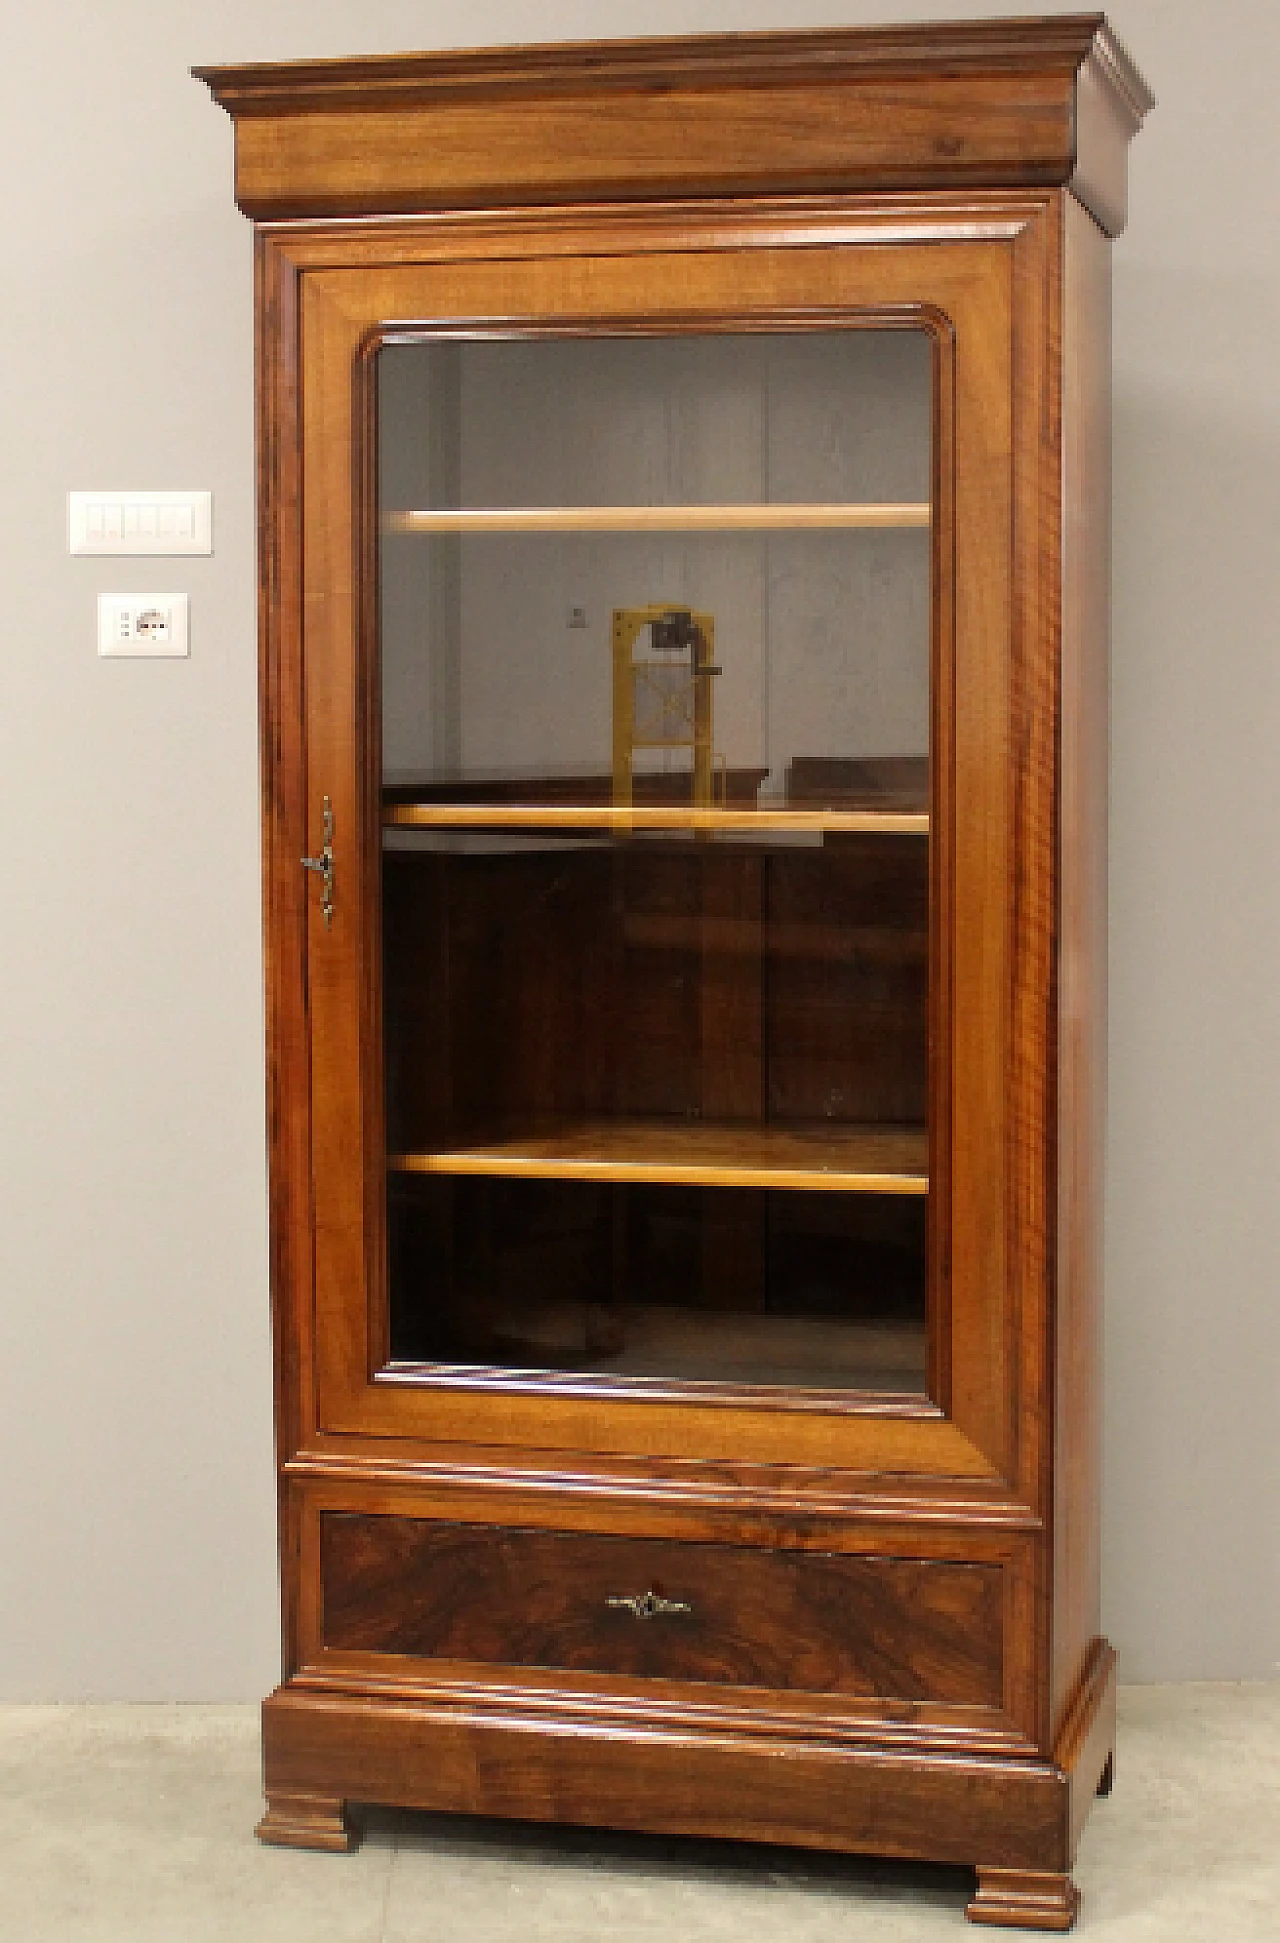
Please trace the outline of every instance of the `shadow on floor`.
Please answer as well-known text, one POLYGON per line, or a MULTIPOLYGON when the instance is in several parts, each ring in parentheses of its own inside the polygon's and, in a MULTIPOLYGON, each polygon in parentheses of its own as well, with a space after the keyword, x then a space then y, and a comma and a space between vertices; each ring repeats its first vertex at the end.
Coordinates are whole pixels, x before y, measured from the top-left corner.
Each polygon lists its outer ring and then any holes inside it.
POLYGON ((356 1809, 351 1810, 370 1844, 394 1846, 398 1851, 535 1869, 549 1867, 646 1878, 675 1885, 752 1888, 775 1887, 843 1898, 905 1899, 919 1905, 961 1912, 974 1893, 975 1879, 972 1869, 913 1861, 810 1851, 736 1841, 640 1834, 621 1831, 367 1807, 356 1809))

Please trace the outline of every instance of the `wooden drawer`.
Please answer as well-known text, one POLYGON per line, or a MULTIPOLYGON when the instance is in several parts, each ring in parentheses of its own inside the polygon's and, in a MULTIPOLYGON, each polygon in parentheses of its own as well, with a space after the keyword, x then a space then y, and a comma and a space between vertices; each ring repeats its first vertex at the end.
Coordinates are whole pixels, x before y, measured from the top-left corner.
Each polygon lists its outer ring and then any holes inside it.
POLYGON ((380 1654, 851 1696, 873 1696, 997 1708, 1001 1705, 1003 1571, 999 1566, 825 1553, 775 1552, 743 1547, 426 1521, 403 1517, 330 1510, 321 1517, 322 1645, 336 1653, 380 1654))

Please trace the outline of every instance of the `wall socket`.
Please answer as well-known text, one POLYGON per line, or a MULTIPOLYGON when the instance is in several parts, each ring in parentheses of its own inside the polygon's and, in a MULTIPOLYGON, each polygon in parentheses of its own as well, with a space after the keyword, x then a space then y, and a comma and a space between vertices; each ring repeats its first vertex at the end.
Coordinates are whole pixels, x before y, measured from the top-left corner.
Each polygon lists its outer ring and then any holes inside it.
POLYGON ((185 593, 160 594, 104 594, 98 596, 98 652, 100 656, 127 657, 186 657, 189 653, 189 596, 185 593))

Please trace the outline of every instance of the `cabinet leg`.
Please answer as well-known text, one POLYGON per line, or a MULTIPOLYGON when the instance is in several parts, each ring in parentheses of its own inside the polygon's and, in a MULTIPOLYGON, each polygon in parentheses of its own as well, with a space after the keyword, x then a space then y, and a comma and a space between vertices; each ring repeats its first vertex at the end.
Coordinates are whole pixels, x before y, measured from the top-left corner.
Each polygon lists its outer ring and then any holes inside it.
POLYGON ((1114 1782, 1115 1772, 1115 1754, 1113 1749, 1107 1759, 1098 1782, 1096 1793, 1100 1797, 1105 1797, 1111 1794, 1114 1782))
POLYGON ((966 1910, 967 1919, 976 1924, 1063 1932, 1074 1926, 1080 1898, 1070 1875, 978 1868, 978 1892, 966 1910))
POLYGON ((273 1794, 268 1797, 267 1808, 255 1831, 259 1840, 269 1844, 332 1851, 346 1851, 356 1846, 359 1838, 348 1819, 344 1801, 339 1798, 306 1794, 273 1794))

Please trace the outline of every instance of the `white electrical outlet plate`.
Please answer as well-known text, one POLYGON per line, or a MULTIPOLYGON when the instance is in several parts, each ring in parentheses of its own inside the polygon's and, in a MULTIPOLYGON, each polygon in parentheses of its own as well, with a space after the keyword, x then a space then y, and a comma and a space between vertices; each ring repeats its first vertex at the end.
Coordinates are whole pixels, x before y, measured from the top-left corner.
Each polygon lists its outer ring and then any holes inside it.
POLYGON ((98 652, 100 656, 123 657, 183 657, 189 655, 189 597, 185 592, 156 594, 104 594, 98 596, 98 652))
POLYGON ((74 555, 211 555, 211 493, 207 491, 71 491, 68 495, 69 552, 74 555))

